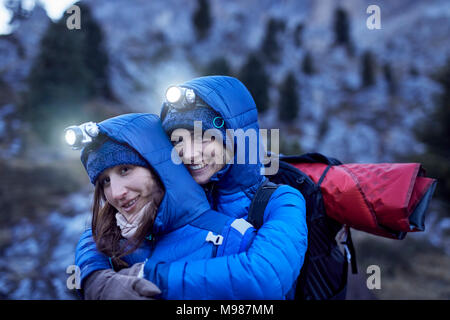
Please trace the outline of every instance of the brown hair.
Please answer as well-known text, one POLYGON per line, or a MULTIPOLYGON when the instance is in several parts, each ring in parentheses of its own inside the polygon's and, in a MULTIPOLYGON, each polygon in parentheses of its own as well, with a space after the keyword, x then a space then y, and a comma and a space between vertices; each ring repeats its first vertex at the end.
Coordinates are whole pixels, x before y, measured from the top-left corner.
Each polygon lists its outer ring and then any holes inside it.
MULTIPOLYGON (((139 247, 153 226, 154 221, 156 217, 158 207, 162 199, 161 194, 155 195, 154 200, 151 205, 146 208, 143 219, 144 223, 138 228, 136 233, 133 238, 127 239, 122 237, 120 228, 117 225, 115 215, 117 211, 106 199, 101 183, 98 180, 95 185, 93 207, 92 224, 91 222, 93 237, 99 251, 110 257, 115 270, 119 270, 128 267, 128 264, 120 258, 129 254, 139 247)), ((152 172, 152 176, 160 188, 163 191, 163 185, 160 181, 158 176, 152 172)))

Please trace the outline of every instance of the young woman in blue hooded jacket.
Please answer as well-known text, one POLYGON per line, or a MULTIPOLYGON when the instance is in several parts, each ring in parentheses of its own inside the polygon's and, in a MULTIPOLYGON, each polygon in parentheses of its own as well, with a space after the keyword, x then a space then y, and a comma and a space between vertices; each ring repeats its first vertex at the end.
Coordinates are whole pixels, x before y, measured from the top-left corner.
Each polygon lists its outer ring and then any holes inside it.
POLYGON ((229 217, 212 210, 203 190, 192 178, 184 166, 175 164, 172 160, 172 146, 162 128, 158 116, 149 114, 128 114, 106 120, 98 124, 100 134, 82 150, 81 159, 91 181, 95 185, 92 227, 83 234, 77 246, 76 255, 76 265, 80 266, 82 293, 86 299, 145 299, 160 293, 157 287, 143 277, 143 265, 136 265, 148 259, 155 261, 190 261, 243 251, 256 232, 245 220, 229 217), (208 224, 197 222, 202 220, 211 221, 223 220, 225 226, 220 236, 210 230, 208 224))
MULTIPOLYGON (((289 186, 281 186, 272 194, 264 213, 264 224, 258 231, 249 248, 242 252, 211 258, 194 260, 158 261, 152 258, 147 260, 144 265, 144 277, 157 285, 161 290, 159 297, 166 299, 282 299, 293 298, 296 281, 302 266, 307 246, 306 212, 304 199, 299 191, 289 186)), ((176 130, 182 129, 190 131, 195 130, 195 121, 201 121, 203 129, 215 128, 223 132, 227 129, 238 130, 259 130, 256 107, 250 94, 243 84, 235 78, 220 76, 214 76, 194 79, 180 86, 184 91, 188 90, 191 97, 193 92, 195 98, 194 103, 187 107, 178 107, 168 103, 164 103, 161 115, 163 126, 169 136, 174 137, 175 149, 195 180, 203 186, 212 208, 233 218, 246 219, 251 201, 257 190, 266 180, 261 159, 254 162, 250 161, 251 153, 244 151, 244 163, 237 161, 241 153, 237 150, 236 139, 232 143, 232 147, 235 152, 231 162, 222 164, 198 161, 194 148, 185 143, 181 149, 177 144, 182 136, 187 134, 176 130)), ((218 141, 202 141, 202 151, 213 147, 218 141)), ((260 140, 257 145, 260 149, 260 140)))

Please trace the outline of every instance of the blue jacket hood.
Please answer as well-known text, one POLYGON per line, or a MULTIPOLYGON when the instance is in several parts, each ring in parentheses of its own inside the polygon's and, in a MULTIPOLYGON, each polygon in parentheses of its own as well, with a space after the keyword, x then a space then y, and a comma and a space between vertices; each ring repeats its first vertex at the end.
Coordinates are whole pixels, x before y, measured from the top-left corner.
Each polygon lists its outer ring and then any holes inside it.
POLYGON ((210 179, 217 182, 218 191, 223 194, 232 194, 241 191, 247 192, 249 188, 255 189, 263 181, 264 177, 261 173, 263 166, 259 157, 259 151, 262 146, 259 137, 258 115, 255 103, 250 93, 247 89, 238 79, 227 76, 208 76, 194 79, 187 82, 181 85, 183 87, 193 89, 196 94, 223 117, 226 129, 241 129, 245 132, 250 129, 256 133, 256 146, 251 146, 251 148, 245 150, 245 163, 241 164, 237 162, 236 141, 235 137, 234 142, 235 152, 233 165, 228 164, 210 179), (256 161, 250 162, 250 158, 256 155, 256 161), (256 154, 249 154, 249 149, 251 153, 256 152, 256 154))
MULTIPOLYGON (((172 154, 173 147, 161 126, 159 117, 155 115, 142 113, 140 114, 127 114, 108 119, 98 124, 100 132, 105 134, 110 138, 118 142, 127 144, 135 150, 145 159, 158 175, 164 186, 165 190, 165 194, 157 213, 153 228, 153 233, 157 234, 166 233, 179 228, 187 224, 209 209, 211 209, 207 201, 202 188, 194 181, 184 165, 176 164, 172 161, 172 157, 178 157, 176 153, 172 154)), ((181 163, 179 157, 177 162, 181 163)))

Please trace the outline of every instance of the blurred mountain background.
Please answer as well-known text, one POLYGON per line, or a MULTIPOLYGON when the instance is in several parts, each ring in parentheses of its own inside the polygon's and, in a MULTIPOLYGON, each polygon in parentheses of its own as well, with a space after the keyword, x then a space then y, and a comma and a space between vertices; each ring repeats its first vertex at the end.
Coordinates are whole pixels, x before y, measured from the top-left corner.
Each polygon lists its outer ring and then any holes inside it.
POLYGON ((238 77, 251 90, 259 110, 261 128, 280 128, 280 149, 282 153, 320 152, 345 162, 421 162, 430 176, 438 179, 438 185, 426 221, 426 232, 408 235, 403 241, 388 240, 355 231, 354 238, 357 251, 359 275, 350 277, 349 299, 450 299, 450 293, 450 72, 450 3, 446 0, 381 1, 357 0, 341 1, 197 0, 193 1, 87 0, 75 3, 81 8, 81 29, 68 30, 66 22, 72 13, 66 13, 59 19, 50 19, 41 2, 14 0, 0 0, 0 22, 7 30, 0 38, 0 204, 3 210, 0 220, 0 299, 77 299, 76 294, 66 288, 66 268, 73 263, 75 245, 82 231, 89 225, 92 188, 79 160, 79 152, 72 151, 63 144, 62 133, 65 127, 87 121, 97 121, 126 112, 151 112, 158 114, 166 87, 203 75, 221 74, 238 77), (382 289, 369 291, 365 286, 368 265, 380 265, 382 289), (367 7, 376 4, 381 9, 381 29, 370 30, 366 24, 368 18, 367 7))

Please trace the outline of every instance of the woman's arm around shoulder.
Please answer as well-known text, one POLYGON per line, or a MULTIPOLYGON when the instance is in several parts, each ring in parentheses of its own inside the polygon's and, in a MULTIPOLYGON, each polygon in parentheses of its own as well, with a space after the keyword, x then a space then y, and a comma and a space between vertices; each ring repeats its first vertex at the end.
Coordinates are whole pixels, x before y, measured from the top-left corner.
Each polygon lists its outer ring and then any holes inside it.
POLYGON ((169 264, 147 261, 144 270, 145 277, 156 284, 162 291, 162 297, 168 299, 284 299, 295 283, 303 263, 307 247, 307 232, 305 200, 299 191, 289 186, 282 185, 273 193, 265 210, 263 226, 259 229, 252 243, 246 252, 220 257, 195 261, 177 261, 169 264))

